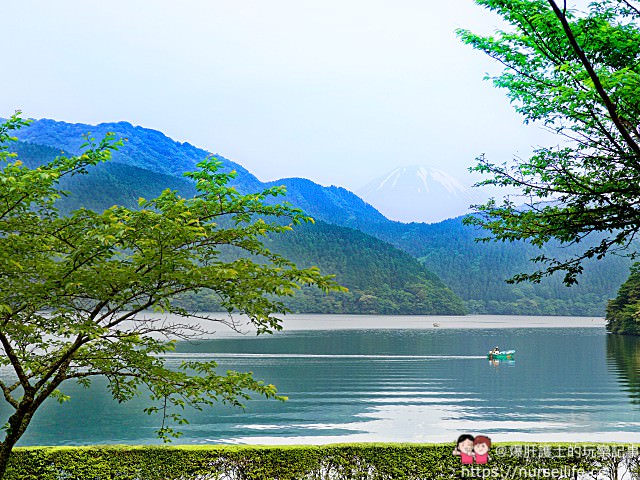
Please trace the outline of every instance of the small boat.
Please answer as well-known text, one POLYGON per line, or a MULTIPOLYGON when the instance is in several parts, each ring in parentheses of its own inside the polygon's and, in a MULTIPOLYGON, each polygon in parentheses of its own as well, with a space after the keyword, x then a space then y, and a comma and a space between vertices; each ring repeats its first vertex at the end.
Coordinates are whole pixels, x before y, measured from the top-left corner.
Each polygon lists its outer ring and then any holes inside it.
POLYGON ((515 354, 515 350, 509 350, 505 351, 499 351, 498 353, 490 352, 487 355, 489 359, 512 359, 514 354, 515 354))

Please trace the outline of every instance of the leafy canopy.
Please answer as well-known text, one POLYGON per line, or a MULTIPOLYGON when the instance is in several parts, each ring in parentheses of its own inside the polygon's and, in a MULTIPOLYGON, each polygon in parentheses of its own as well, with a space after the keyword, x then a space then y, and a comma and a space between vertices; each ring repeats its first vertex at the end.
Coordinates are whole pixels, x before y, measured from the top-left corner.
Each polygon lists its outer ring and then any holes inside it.
POLYGON ((501 16, 511 28, 489 37, 459 29, 458 34, 463 41, 500 62, 505 69, 491 78, 497 87, 505 88, 515 109, 524 116, 525 123, 536 122, 560 135, 561 142, 554 146, 538 148, 529 159, 515 159, 511 163, 495 164, 481 155, 474 170, 492 177, 480 183, 517 188, 520 194, 505 198, 501 204, 494 200, 476 207, 476 215, 465 220, 489 230, 498 241, 524 240, 541 247, 552 239, 565 244, 583 244, 576 255, 561 259, 538 256, 534 260, 544 265, 536 273, 516 275, 511 281, 538 280, 561 270, 566 284, 575 283, 585 259, 598 258, 627 249, 640 228, 640 52, 639 3, 632 1, 604 0, 591 3, 585 11, 551 0, 477 0, 476 3, 501 16))
POLYGON ((266 249, 261 240, 268 234, 284 233, 299 223, 312 221, 300 211, 284 204, 271 204, 268 200, 283 193, 278 186, 255 194, 241 195, 227 183, 233 174, 218 173, 219 163, 214 157, 200 162, 198 171, 187 174, 196 184, 197 196, 185 199, 169 189, 153 200, 140 199, 138 210, 114 206, 100 213, 81 208, 64 217, 57 212, 54 202, 63 194, 56 185, 63 176, 78 174, 107 159, 120 144, 112 135, 97 143, 88 136, 84 154, 59 158, 34 170, 26 167, 9 152, 11 132, 28 123, 16 114, 0 126, 0 295, 0 368, 12 372, 10 377, 0 376, 0 387, 5 401, 13 408, 0 443, 0 479, 11 448, 24 433, 34 413, 46 398, 67 399, 60 386, 70 379, 88 387, 93 376, 105 376, 111 393, 117 401, 128 401, 142 386, 152 395, 148 413, 160 412, 163 418, 159 434, 165 439, 180 434, 170 425, 185 422, 181 411, 187 406, 201 408, 219 401, 239 405, 251 392, 278 399, 274 385, 266 385, 244 372, 218 373, 215 362, 184 362, 178 370, 166 367, 162 356, 173 350, 176 340, 196 337, 209 329, 206 322, 224 322, 235 327, 233 313, 246 316, 259 334, 281 329, 278 315, 287 312, 280 298, 292 295, 303 285, 313 285, 326 291, 342 289, 328 276, 322 275, 316 267, 300 269, 285 258, 266 249), (213 291, 228 314, 194 316, 176 303, 182 293, 213 291))
POLYGON ((636 263, 631 268, 629 277, 620 287, 615 299, 610 299, 607 305, 606 316, 607 323, 606 327, 609 332, 634 335, 640 335, 640 264, 636 263))

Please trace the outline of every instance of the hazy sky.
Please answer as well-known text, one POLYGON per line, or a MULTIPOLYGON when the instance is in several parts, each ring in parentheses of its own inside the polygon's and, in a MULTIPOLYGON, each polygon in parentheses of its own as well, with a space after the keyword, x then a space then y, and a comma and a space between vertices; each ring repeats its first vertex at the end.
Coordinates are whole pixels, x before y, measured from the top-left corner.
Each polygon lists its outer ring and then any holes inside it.
POLYGON ((461 178, 478 154, 485 153, 496 162, 527 155, 532 146, 543 143, 545 134, 539 127, 525 127, 506 99, 505 92, 496 89, 482 76, 500 69, 491 59, 459 42, 454 31, 458 26, 489 34, 499 26, 499 19, 470 0, 191 0, 177 1, 9 0, 2 3, 2 30, 3 38, 0 115, 5 117, 20 108, 27 117, 89 123, 124 120, 161 131, 176 140, 188 142, 238 162, 264 181, 285 177, 306 177, 324 185, 335 184, 354 190, 397 166, 419 164, 438 166, 461 178))

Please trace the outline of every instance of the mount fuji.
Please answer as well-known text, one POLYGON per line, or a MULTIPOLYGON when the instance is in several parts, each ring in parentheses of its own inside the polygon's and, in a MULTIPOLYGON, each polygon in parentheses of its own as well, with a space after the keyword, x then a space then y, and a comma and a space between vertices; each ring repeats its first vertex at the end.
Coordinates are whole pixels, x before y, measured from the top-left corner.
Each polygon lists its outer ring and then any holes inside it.
POLYGON ((379 211, 389 219, 404 222, 421 222, 432 223, 455 217, 469 213, 469 205, 483 203, 487 199, 480 192, 472 188, 442 169, 424 165, 412 165, 399 167, 376 179, 354 192, 379 211))

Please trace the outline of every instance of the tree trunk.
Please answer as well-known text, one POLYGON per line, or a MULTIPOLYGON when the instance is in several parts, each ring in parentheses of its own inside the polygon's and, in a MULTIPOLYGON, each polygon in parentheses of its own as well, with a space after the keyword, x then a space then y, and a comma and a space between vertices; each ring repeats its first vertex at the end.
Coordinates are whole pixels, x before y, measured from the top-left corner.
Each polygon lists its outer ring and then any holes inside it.
POLYGON ((6 443, 5 441, 0 444, 0 480, 3 479, 6 471, 13 446, 6 443))
POLYGON ((35 406, 30 403, 26 405, 22 404, 9 419, 7 433, 4 441, 0 442, 0 480, 4 479, 10 456, 14 447, 25 431, 31 420, 35 406))

